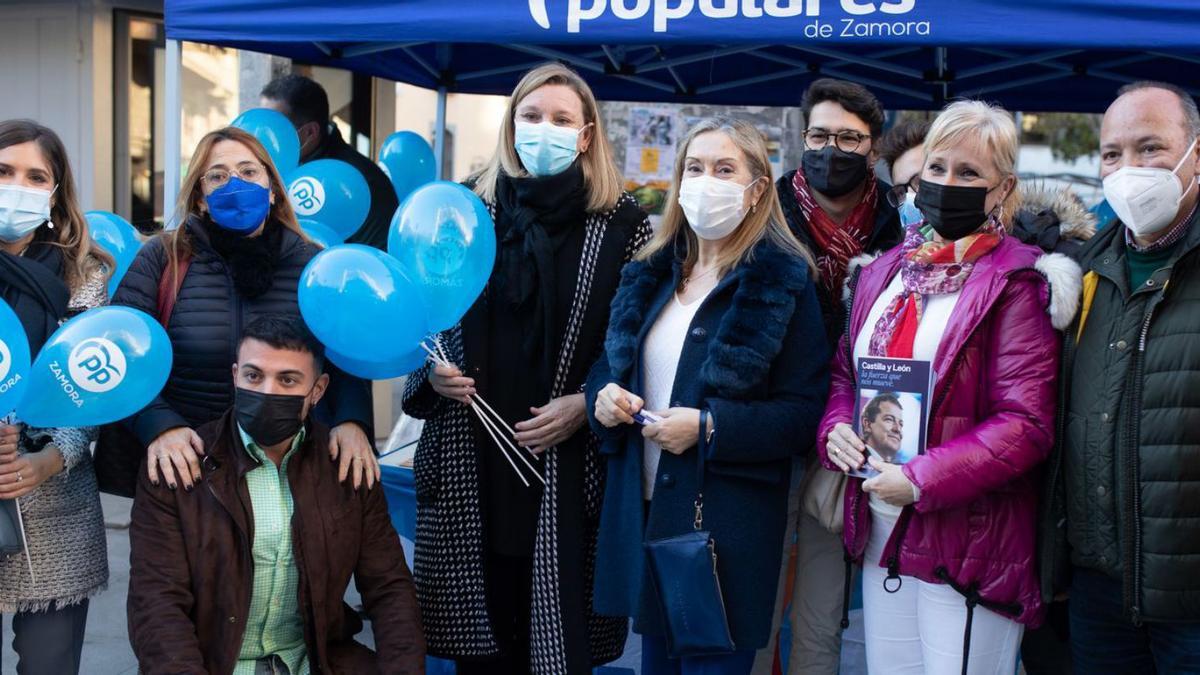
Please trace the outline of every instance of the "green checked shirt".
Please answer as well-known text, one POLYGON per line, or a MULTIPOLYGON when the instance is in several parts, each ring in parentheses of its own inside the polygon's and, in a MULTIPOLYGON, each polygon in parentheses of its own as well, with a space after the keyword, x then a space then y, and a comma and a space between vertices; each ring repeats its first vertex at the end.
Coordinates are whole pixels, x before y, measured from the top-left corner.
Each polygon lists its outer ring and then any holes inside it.
POLYGON ((306 436, 303 429, 294 437, 291 448, 278 468, 239 425, 238 430, 246 450, 260 465, 246 474, 245 478, 252 506, 254 540, 252 544, 253 576, 251 601, 244 635, 234 675, 254 675, 257 660, 276 655, 283 660, 292 675, 309 675, 310 671, 305 641, 303 620, 298 605, 299 572, 294 561, 291 524, 293 513, 293 499, 287 477, 287 465, 306 436))

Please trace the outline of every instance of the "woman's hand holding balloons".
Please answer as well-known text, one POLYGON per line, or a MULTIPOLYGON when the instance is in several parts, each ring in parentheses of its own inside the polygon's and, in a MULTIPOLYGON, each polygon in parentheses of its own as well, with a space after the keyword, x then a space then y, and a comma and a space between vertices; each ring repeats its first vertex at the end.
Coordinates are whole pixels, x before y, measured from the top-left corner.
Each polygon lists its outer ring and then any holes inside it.
POLYGON ((0 499, 13 499, 22 497, 30 493, 48 479, 62 471, 64 464, 63 456, 55 446, 47 445, 41 452, 26 454, 19 453, 20 427, 12 425, 0 426, 0 499))
POLYGON ((193 430, 187 427, 177 427, 162 433, 149 445, 147 455, 147 471, 149 480, 157 487, 164 480, 170 489, 175 490, 181 482, 188 492, 202 479, 199 456, 204 454, 203 442, 193 430))
POLYGON ((360 426, 353 422, 346 422, 332 428, 330 432, 329 447, 331 461, 339 461, 338 479, 342 483, 353 477, 353 486, 356 491, 364 482, 369 491, 381 477, 378 460, 366 434, 360 426))
POLYGON ((457 367, 437 365, 430 372, 429 381, 435 392, 444 397, 469 405, 471 404, 470 397, 476 393, 474 379, 466 377, 457 367))
POLYGON ((536 416, 529 420, 517 423, 515 439, 519 444, 530 449, 535 453, 540 453, 567 440, 586 423, 586 403, 584 394, 574 394, 553 399, 546 405, 529 409, 536 416))

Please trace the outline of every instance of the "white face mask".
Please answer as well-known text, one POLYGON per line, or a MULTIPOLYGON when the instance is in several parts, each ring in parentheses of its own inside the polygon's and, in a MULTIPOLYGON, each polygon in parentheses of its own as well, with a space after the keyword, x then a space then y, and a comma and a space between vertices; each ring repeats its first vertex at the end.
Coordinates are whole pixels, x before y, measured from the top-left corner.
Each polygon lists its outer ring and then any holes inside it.
POLYGON ((1184 193, 1180 181, 1175 174, 1192 155, 1197 140, 1193 141, 1173 170, 1147 167, 1123 167, 1103 179, 1103 191, 1106 199, 1122 223, 1136 236, 1150 235, 1159 232, 1170 224, 1176 214, 1184 193))
POLYGON ((699 238, 707 240, 720 240, 732 233, 741 223, 747 212, 743 197, 744 193, 754 182, 744 186, 730 180, 724 180, 706 175, 684 178, 680 187, 678 201, 692 229, 699 238))
POLYGON ((49 191, 15 185, 0 185, 0 240, 7 242, 17 241, 50 220, 51 210, 50 202, 53 191, 49 191))

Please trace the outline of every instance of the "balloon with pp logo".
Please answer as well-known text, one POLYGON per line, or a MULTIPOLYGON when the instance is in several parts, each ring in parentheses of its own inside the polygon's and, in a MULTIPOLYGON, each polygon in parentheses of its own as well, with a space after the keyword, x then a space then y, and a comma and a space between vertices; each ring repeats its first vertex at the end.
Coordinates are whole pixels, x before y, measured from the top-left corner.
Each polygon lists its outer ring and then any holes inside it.
POLYGON ((78 427, 99 425, 118 421, 142 409, 156 397, 166 383, 172 365, 172 346, 164 329, 155 319, 141 311, 126 307, 108 306, 89 310, 68 321, 49 338, 30 369, 27 389, 16 409, 17 415, 23 422, 36 427, 78 427))
POLYGON ((286 116, 274 110, 266 108, 255 108, 244 112, 232 121, 231 126, 242 129, 255 136, 267 151, 280 174, 285 174, 293 170, 298 166, 300 157, 300 142, 297 132, 286 116))
POLYGON ((399 131, 388 136, 379 150, 379 164, 391 181, 399 201, 403 202, 417 187, 436 180, 437 176, 436 160, 433 152, 426 140, 413 131, 399 131))
POLYGON ((343 239, 355 233, 365 221, 369 212, 371 200, 368 186, 365 179, 354 167, 343 161, 331 159, 320 159, 300 166, 286 176, 289 197, 298 218, 317 220, 329 226, 343 239))
POLYGON ((379 360, 347 357, 330 350, 325 351, 327 358, 345 372, 360 378, 371 380, 380 380, 400 377, 411 373, 422 367, 426 358, 426 353, 418 348, 391 360, 379 360))
POLYGON ((15 313, 7 303, 0 299, 0 417, 6 415, 14 409, 27 385, 31 358, 30 349, 24 327, 15 313))
POLYGON ((432 331, 447 331, 460 320, 485 288, 495 262, 496 250, 495 225, 484 203, 469 189, 454 182, 438 181, 417 188, 400 207, 393 218, 389 233, 388 251, 398 259, 405 270, 420 287, 429 310, 429 326, 432 331))
POLYGON ((303 318, 316 337, 332 352, 380 362, 390 362, 412 352, 428 332, 425 320, 426 311, 418 288, 408 277, 395 259, 383 252, 364 245, 346 244, 321 251, 306 266, 301 276, 298 292, 298 303, 303 318))
POLYGON ((311 219, 299 219, 298 221, 301 228, 314 242, 324 249, 344 243, 343 238, 336 233, 333 229, 321 222, 311 219))
POLYGON ((135 228, 121 216, 105 211, 93 210, 85 213, 91 238, 114 257, 116 265, 108 284, 109 298, 114 295, 121 280, 141 247, 141 241, 135 228))

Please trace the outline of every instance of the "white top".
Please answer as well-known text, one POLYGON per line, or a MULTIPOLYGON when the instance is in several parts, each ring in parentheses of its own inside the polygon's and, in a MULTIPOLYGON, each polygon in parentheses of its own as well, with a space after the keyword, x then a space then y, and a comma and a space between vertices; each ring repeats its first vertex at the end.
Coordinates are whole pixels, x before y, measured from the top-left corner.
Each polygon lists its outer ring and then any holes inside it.
MULTIPOLYGON (((682 304, 676 294, 664 308, 646 336, 642 357, 642 379, 643 397, 646 411, 664 411, 671 407, 671 397, 679 361, 693 318, 705 298, 700 298, 687 305, 682 304)), ((643 460, 643 495, 648 501, 652 495, 662 450, 658 444, 647 439, 644 443, 643 460)))
MULTIPOLYGON (((955 293, 925 296, 923 312, 915 335, 912 359, 933 362, 948 324, 960 295, 960 291, 955 293)), ((904 290, 901 273, 897 272, 890 283, 875 301, 855 341, 854 350, 854 368, 857 373, 858 360, 869 355, 870 341, 877 323, 892 300, 904 290)), ((874 516, 895 520, 902 509, 885 502, 874 494, 870 494, 870 505, 874 516)))

